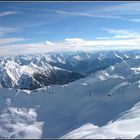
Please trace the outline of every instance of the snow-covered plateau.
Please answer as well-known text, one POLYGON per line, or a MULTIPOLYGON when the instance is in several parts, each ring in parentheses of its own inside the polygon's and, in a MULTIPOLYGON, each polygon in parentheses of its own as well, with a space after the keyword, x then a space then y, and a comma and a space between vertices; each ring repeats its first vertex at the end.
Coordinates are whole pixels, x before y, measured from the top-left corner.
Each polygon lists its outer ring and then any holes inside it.
POLYGON ((140 138, 140 61, 140 54, 136 51, 125 52, 113 51, 101 52, 91 53, 81 52, 65 54, 47 54, 33 55, 13 56, 1 57, 0 60, 0 138, 61 138, 59 139, 70 138, 74 139, 79 138, 100 138, 109 138, 118 139, 125 138, 136 139, 140 138))

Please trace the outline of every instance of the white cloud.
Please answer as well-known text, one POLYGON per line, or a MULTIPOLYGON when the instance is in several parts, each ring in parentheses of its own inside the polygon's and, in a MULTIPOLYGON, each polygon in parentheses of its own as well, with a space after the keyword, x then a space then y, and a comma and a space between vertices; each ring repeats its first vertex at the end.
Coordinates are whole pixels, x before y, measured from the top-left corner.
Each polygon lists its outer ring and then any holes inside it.
POLYGON ((71 16, 80 16, 89 17, 98 18, 102 18, 115 19, 122 19, 122 20, 124 19, 120 16, 115 16, 107 14, 103 14, 102 12, 102 14, 96 13, 97 14, 93 13, 91 13, 84 11, 86 12, 75 12, 61 11, 57 11, 55 12, 62 15, 71 16))
POLYGON ((6 44, 13 43, 21 41, 24 41, 28 39, 20 38, 0 38, 0 45, 5 45, 6 44))
POLYGON ((46 41, 46 45, 54 45, 52 42, 48 41, 46 41))
POLYGON ((17 55, 21 54, 34 53, 42 53, 46 50, 46 46, 45 43, 33 43, 25 44, 27 43, 21 44, 23 43, 19 43, 17 44, 9 44, 1 45, 0 48, 0 53, 1 57, 3 55, 17 55))
POLYGON ((98 37, 95 39, 99 40, 110 39, 111 39, 111 37, 98 37))
POLYGON ((140 34, 134 31, 127 30, 121 29, 114 29, 104 28, 102 29, 106 31, 110 34, 112 34, 114 35, 110 38, 115 39, 124 39, 127 38, 125 39, 130 38, 136 38, 140 37, 140 34))
POLYGON ((4 27, 0 26, 0 36, 5 35, 9 33, 12 33, 17 31, 19 29, 12 27, 4 27))
POLYGON ((67 38, 62 41, 47 41, 35 43, 31 43, 27 44, 27 43, 22 44, 19 42, 24 41, 28 39, 20 38, 6 38, 0 39, 0 46, 1 44, 0 51, 0 55, 13 55, 31 53, 38 53, 53 52, 72 51, 88 51, 112 49, 140 49, 140 34, 137 32, 128 30, 120 29, 113 29, 106 28, 102 29, 104 30, 110 34, 112 35, 108 37, 99 37, 95 39, 91 40, 87 40, 80 38, 67 38))
MULTIPOLYGON (((94 6, 96 7, 90 7, 87 9, 78 12, 64 11, 60 10, 54 11, 57 13, 61 15, 70 16, 83 16, 87 17, 100 18, 115 19, 122 20, 128 22, 134 22, 139 23, 140 21, 140 19, 139 18, 133 19, 131 19, 132 15, 136 15, 134 16, 139 17, 140 13, 140 8, 139 10, 140 4, 139 2, 127 2, 125 3, 116 3, 112 5, 109 4, 105 6, 99 5, 98 7, 94 6)), ((110 3, 109 1, 108 3, 110 3)))
POLYGON ((0 17, 10 15, 17 14, 19 12, 13 11, 6 11, 4 12, 0 12, 0 17))
POLYGON ((91 51, 105 49, 103 50, 116 49, 140 49, 140 36, 139 38, 123 39, 115 40, 111 39, 93 40, 86 40, 79 38, 67 38, 60 42, 54 42, 48 41, 39 43, 23 44, 4 45, 0 47, 0 55, 14 55, 32 53, 37 53, 54 52, 71 51, 91 51))
POLYGON ((104 30, 110 33, 111 34, 130 34, 134 33, 134 32, 122 29, 115 29, 105 28, 102 30, 104 30))
MULTIPOLYGON (((89 46, 94 48, 96 46, 115 46, 126 45, 124 46, 138 45, 139 42, 140 44, 140 40, 138 39, 129 39, 125 40, 127 39, 123 40, 124 39, 120 40, 110 40, 112 39, 104 40, 87 40, 79 39, 79 40, 72 39, 68 42, 72 44, 71 45, 75 47, 80 46, 81 48, 81 49, 87 46, 88 48, 89 46)), ((65 44, 67 41, 64 41, 65 44)))
POLYGON ((132 19, 129 21, 140 23, 140 19, 132 19))
POLYGON ((136 37, 138 38, 119 39, 113 40, 115 39, 107 39, 103 40, 105 39, 97 40, 86 40, 79 38, 70 38, 66 39, 62 42, 52 42, 53 44, 54 45, 48 46, 45 47, 48 48, 48 51, 77 51, 81 50, 86 51, 98 50, 103 49, 133 49, 135 48, 140 49, 140 37, 136 37))
MULTIPOLYGON (((130 1, 132 2, 121 2, 123 3, 114 2, 114 4, 109 5, 111 4, 109 4, 105 6, 104 5, 102 6, 101 4, 101 7, 95 10, 95 14, 97 11, 97 13, 101 14, 105 13, 103 14, 107 14, 115 16, 120 16, 124 19, 128 20, 126 16, 130 16, 134 15, 138 16, 137 15, 139 16, 140 12, 139 6, 140 8, 140 2, 136 2, 132 1, 134 2, 130 1)), ((108 3, 110 3, 109 1, 108 3)))

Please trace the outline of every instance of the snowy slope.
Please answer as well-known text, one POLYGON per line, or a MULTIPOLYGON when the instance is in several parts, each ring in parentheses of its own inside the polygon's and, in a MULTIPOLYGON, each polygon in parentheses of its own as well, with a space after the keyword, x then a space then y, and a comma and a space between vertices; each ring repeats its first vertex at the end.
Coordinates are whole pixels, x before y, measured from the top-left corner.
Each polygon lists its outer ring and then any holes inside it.
POLYGON ((123 139, 127 138, 132 139, 136 137, 137 138, 139 138, 140 126, 139 127, 140 119, 140 102, 139 102, 135 105, 129 110, 125 112, 119 116, 118 116, 116 120, 111 121, 105 125, 101 127, 98 127, 98 126, 91 123, 88 123, 73 131, 63 137, 64 138, 73 138, 92 139, 100 139, 98 138, 105 139, 123 139))

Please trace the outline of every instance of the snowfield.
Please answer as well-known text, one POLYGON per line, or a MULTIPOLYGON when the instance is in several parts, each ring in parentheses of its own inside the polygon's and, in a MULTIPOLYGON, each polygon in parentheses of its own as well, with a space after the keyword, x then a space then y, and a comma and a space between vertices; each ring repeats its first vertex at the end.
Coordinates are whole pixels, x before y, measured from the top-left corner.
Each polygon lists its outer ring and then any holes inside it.
POLYGON ((128 138, 132 139, 133 138, 136 136, 136 138, 138 138, 137 135, 139 134, 140 130, 139 124, 140 122, 140 101, 138 104, 134 105, 134 107, 123 114, 114 121, 112 121, 106 124, 105 126, 99 127, 93 124, 89 123, 86 124, 77 129, 62 137, 63 138, 71 138, 69 139, 76 138, 80 138, 85 139, 83 138, 89 139, 93 138, 94 139, 100 139, 98 138, 107 139, 117 139, 124 138, 122 139, 128 138))
POLYGON ((96 71, 96 72, 91 74, 86 77, 69 83, 64 85, 53 85, 45 86, 41 88, 30 90, 11 88, 0 88, 0 138, 68 138, 73 138, 71 139, 80 138, 136 138, 136 139, 140 137, 140 73, 136 71, 140 68, 140 58, 137 57, 137 59, 133 58, 134 59, 124 60, 118 63, 112 65, 103 70, 96 71))

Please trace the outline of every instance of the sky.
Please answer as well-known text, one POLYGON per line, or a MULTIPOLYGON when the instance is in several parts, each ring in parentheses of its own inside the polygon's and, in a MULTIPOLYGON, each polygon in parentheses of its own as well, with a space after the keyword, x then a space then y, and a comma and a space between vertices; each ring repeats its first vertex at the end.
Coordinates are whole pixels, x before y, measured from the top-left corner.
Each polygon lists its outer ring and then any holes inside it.
POLYGON ((15 55, 29 53, 61 52, 64 51, 86 51, 118 49, 140 49, 140 2, 130 2, 126 1, 122 2, 121 1, 117 2, 105 2, 101 1, 95 2, 96 1, 88 2, 41 2, 0 2, 0 56, 7 55, 15 55))

